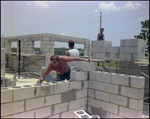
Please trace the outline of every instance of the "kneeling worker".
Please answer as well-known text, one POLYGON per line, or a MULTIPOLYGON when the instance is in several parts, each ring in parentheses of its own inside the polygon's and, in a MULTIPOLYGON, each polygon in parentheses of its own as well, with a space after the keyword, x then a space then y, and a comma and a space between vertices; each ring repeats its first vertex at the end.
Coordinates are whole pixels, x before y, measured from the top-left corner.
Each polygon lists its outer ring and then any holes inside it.
MULTIPOLYGON (((78 58, 80 57, 75 57, 61 56, 53 55, 52 57, 51 55, 50 61, 51 61, 48 67, 47 68, 47 69, 44 74, 42 81, 44 80, 49 73, 53 70, 57 72, 57 77, 58 77, 57 81, 65 80, 65 79, 69 80, 70 78, 70 73, 71 69, 70 71, 70 66, 68 62, 75 61, 85 61, 89 62, 89 61, 88 59, 78 58)), ((39 83, 40 79, 36 82, 39 83)))

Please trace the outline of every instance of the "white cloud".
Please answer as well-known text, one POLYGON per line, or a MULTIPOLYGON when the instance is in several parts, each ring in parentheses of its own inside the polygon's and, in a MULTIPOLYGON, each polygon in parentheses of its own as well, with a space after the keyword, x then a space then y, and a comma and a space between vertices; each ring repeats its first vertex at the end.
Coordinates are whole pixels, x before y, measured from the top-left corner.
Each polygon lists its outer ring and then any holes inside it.
POLYGON ((144 6, 142 4, 138 3, 134 3, 130 1, 128 2, 122 6, 116 6, 114 2, 108 2, 110 3, 102 2, 99 4, 99 8, 103 10, 104 11, 118 10, 124 10, 128 9, 126 10, 131 9, 137 9, 144 8, 144 6))
POLYGON ((69 34, 61 33, 60 35, 71 36, 69 34))
POLYGON ((49 3, 55 4, 57 4, 55 3, 59 1, 29 1, 31 2, 27 2, 27 6, 34 6, 32 5, 40 7, 47 9, 50 9, 50 7, 49 3))

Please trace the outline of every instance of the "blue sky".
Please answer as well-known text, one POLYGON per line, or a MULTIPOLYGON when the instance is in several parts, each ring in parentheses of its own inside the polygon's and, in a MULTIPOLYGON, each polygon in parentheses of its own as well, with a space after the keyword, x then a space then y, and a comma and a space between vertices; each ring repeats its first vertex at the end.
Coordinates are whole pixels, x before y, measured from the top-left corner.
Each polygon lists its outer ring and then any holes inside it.
MULTIPOLYGON (((4 37, 15 36, 44 33, 49 33, 70 36, 90 39, 92 41, 96 41, 100 26, 100 12, 102 12, 102 20, 101 25, 104 29, 105 39, 107 41, 112 41, 112 46, 120 46, 120 39, 133 39, 135 35, 139 35, 141 28, 141 21, 149 20, 149 1, 1 1, 1 36, 3 33, 4 37)), ((68 47, 67 43, 56 42, 54 47, 68 47)), ((75 47, 78 48, 83 48, 83 45, 76 44, 75 47)), ((39 42, 36 42, 35 47, 40 47, 39 42)), ((15 43, 11 45, 15 45, 15 43)))

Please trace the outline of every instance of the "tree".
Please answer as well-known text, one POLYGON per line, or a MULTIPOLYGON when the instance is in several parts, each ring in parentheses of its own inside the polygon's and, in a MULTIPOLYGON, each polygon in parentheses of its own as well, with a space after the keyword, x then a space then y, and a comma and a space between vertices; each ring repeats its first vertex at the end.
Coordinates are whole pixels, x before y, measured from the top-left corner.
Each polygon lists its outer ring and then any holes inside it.
POLYGON ((142 27, 140 35, 135 35, 134 38, 143 39, 145 40, 148 39, 147 42, 147 43, 145 47, 145 52, 146 56, 148 51, 149 53, 149 20, 144 20, 146 21, 141 21, 142 27))

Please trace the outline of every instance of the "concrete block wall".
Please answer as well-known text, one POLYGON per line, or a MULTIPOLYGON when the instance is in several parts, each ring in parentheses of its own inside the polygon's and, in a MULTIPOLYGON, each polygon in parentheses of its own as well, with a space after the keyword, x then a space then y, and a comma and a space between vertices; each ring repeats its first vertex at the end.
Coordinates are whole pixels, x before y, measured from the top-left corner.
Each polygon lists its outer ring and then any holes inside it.
POLYGON ((143 108, 144 85, 144 77, 138 77, 130 75, 119 74, 113 73, 109 73, 97 71, 90 71, 89 75, 89 79, 88 98, 88 112, 91 114, 95 114, 100 116, 100 118, 142 118, 143 108))
MULTIPOLYGON (((118 73, 123 74, 127 74, 136 76, 140 75, 138 76, 143 76, 145 79, 144 94, 150 93, 149 92, 149 78, 138 72, 138 66, 139 68, 138 64, 132 63, 134 62, 124 61, 120 61, 119 65, 120 63, 118 73)), ((144 73, 149 76, 149 66, 142 66, 144 67, 140 67, 140 71, 142 71, 144 73)))
POLYGON ((120 48, 119 59, 124 60, 145 60, 145 40, 141 39, 124 39, 120 40, 120 48))
POLYGON ((102 59, 109 58, 109 53, 107 53, 107 47, 112 47, 112 42, 110 41, 92 41, 91 46, 91 58, 94 59, 102 59))
POLYGON ((4 87, 5 85, 5 66, 6 62, 5 59, 5 48, 1 48, 1 86, 4 87))

